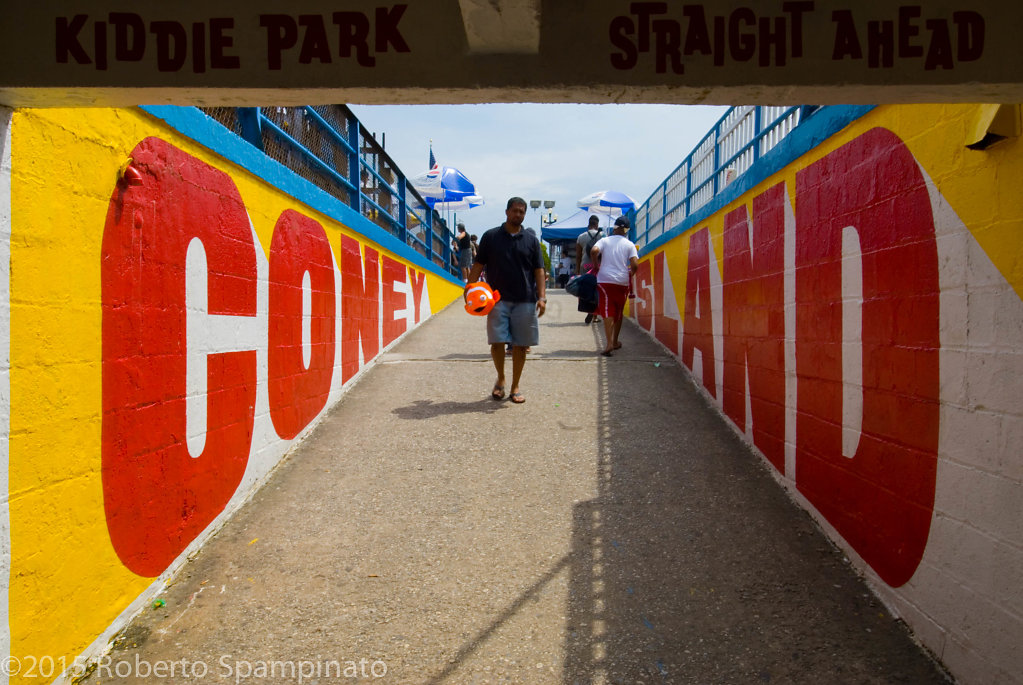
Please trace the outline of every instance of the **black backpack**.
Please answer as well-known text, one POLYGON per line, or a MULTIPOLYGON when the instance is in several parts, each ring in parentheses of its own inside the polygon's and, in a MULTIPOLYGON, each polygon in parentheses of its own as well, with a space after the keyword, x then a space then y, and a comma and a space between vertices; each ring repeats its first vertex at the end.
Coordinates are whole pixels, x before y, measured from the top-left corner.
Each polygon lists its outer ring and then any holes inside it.
POLYGON ((598 228, 597 232, 591 239, 588 245, 587 245, 585 254, 588 256, 593 247, 603 236, 602 230, 598 228))

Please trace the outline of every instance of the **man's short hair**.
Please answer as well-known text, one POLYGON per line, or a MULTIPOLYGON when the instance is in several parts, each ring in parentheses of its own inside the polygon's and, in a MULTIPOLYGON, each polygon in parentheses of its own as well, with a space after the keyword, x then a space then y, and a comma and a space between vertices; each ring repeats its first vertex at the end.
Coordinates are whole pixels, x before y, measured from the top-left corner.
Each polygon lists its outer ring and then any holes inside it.
POLYGON ((513 205, 520 204, 525 208, 527 205, 526 201, 520 197, 516 196, 509 199, 506 206, 506 210, 511 209, 513 205))
POLYGON ((590 226, 594 225, 599 224, 599 217, 596 215, 591 215, 588 222, 590 226))

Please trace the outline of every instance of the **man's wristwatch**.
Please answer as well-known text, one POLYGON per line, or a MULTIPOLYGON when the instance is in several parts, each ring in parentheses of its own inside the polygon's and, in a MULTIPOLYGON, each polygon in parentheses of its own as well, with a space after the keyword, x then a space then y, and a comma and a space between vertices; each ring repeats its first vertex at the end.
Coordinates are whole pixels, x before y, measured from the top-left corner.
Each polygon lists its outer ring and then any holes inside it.
POLYGON ((545 305, 547 300, 545 297, 544 297, 540 298, 538 298, 538 302, 543 302, 545 305))

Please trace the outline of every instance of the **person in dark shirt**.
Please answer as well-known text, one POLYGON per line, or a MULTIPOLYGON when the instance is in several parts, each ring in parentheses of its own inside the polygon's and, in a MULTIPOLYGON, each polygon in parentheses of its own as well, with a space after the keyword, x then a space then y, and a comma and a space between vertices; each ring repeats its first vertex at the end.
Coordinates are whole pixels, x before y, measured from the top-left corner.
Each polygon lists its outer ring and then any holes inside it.
POLYGON ((509 396, 512 402, 522 404, 525 400, 518 387, 526 358, 527 348, 539 343, 538 318, 544 314, 546 306, 546 274, 540 245, 535 233, 524 230, 522 223, 526 214, 526 201, 519 197, 512 197, 507 203, 506 220, 502 225, 486 231, 480 239, 476 258, 466 283, 476 282, 485 268, 489 285, 500 293, 500 300, 488 315, 487 329, 492 358, 498 375, 491 394, 492 399, 499 400, 505 398, 505 344, 512 344, 512 379, 509 396))
POLYGON ((456 237, 454 241, 454 247, 456 247, 458 256, 458 265, 460 269, 460 273, 463 280, 467 280, 472 262, 472 248, 471 239, 465 228, 464 224, 458 222, 456 237))

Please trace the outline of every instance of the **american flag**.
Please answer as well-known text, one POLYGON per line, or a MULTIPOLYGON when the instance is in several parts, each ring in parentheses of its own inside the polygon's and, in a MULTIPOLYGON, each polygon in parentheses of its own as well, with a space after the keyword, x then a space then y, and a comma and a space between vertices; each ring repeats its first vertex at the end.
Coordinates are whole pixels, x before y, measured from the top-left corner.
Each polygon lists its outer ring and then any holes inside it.
POLYGON ((446 192, 441 184, 442 170, 435 160, 432 166, 428 171, 422 173, 410 179, 414 187, 426 198, 431 198, 436 199, 445 197, 446 192))

